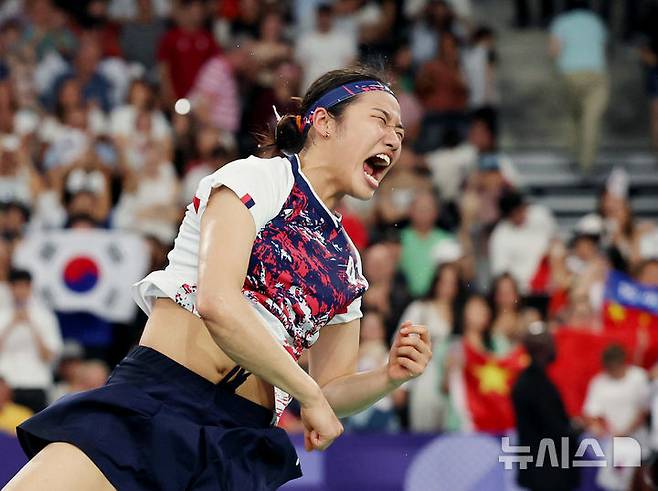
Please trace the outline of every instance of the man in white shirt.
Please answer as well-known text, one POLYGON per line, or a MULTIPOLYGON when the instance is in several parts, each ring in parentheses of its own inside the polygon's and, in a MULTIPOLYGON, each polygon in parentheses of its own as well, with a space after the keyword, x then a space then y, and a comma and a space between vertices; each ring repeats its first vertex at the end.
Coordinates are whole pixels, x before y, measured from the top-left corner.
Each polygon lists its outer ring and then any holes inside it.
POLYGON ((62 341, 58 323, 54 313, 35 299, 32 295, 32 282, 30 273, 22 270, 12 270, 9 275, 10 288, 13 302, 6 308, 0 309, 0 372, 14 391, 14 402, 28 407, 37 413, 47 405, 47 393, 53 382, 51 364, 58 356, 62 346, 62 341))
MULTIPOLYGON (((613 344, 604 350, 602 357, 604 371, 595 376, 589 385, 583 411, 590 432, 599 438, 624 437, 633 437, 644 450, 648 439, 646 422, 649 409, 650 387, 648 376, 644 369, 626 363, 626 351, 619 345, 613 344)), ((633 467, 612 469, 608 466, 601 469, 597 477, 597 483, 605 489, 616 490, 628 489, 635 471, 633 467)))
POLYGON ((489 246, 489 255, 492 275, 497 276, 506 272, 510 273, 514 278, 523 294, 532 293, 533 289, 533 281, 538 277, 543 262, 547 254, 550 243, 557 231, 557 226, 551 211, 542 206, 534 204, 528 204, 521 193, 511 190, 504 193, 499 200, 499 204, 502 220, 497 224, 492 233, 489 246))
POLYGON ((302 91, 306 90, 318 77, 328 71, 344 67, 353 64, 357 58, 357 41, 356 37, 334 28, 332 6, 322 3, 317 9, 315 30, 302 35, 295 47, 295 59, 301 66, 303 70, 303 78, 302 91))

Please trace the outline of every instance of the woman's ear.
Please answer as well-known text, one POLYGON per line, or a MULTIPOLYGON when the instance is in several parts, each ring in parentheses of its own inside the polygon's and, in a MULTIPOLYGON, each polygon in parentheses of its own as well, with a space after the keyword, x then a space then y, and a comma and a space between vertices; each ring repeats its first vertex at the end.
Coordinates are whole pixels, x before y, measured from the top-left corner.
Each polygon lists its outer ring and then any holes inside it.
POLYGON ((313 127, 318 135, 325 138, 329 137, 333 133, 335 132, 335 120, 331 114, 330 115, 324 107, 320 107, 315 110, 313 118, 313 127))

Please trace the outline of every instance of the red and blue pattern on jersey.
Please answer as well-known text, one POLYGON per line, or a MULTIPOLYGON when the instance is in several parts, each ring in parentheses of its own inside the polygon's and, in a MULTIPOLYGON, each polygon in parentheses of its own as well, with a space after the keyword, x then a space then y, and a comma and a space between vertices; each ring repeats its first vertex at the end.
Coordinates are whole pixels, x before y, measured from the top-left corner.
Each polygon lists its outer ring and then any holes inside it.
POLYGON ((358 255, 340 224, 335 222, 325 207, 320 203, 299 171, 296 158, 292 157, 291 162, 295 180, 292 190, 278 215, 259 232, 254 242, 250 261, 243 289, 245 295, 263 306, 283 324, 289 336, 289 342, 285 347, 296 359, 317 340, 320 329, 336 315, 345 313, 350 303, 363 294, 367 287, 367 281, 360 272, 358 255))

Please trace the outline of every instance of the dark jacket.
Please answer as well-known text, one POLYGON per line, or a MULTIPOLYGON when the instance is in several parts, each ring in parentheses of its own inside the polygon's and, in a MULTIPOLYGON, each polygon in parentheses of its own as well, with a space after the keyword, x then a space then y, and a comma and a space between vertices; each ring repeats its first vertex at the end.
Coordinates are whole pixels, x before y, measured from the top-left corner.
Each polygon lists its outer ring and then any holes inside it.
POLYGON ((561 437, 569 437, 569 468, 572 462, 578 446, 578 432, 573 429, 558 390, 548 377, 544 369, 533 363, 521 373, 512 390, 512 398, 516 417, 519 445, 530 446, 533 462, 528 464, 527 469, 519 469, 518 478, 519 485, 532 490, 568 491, 576 488, 579 483, 579 468, 562 469, 562 450, 561 437), (536 467, 540 441, 544 438, 552 438, 557 452, 558 466, 552 466, 548 451, 544 457, 542 467, 536 467))

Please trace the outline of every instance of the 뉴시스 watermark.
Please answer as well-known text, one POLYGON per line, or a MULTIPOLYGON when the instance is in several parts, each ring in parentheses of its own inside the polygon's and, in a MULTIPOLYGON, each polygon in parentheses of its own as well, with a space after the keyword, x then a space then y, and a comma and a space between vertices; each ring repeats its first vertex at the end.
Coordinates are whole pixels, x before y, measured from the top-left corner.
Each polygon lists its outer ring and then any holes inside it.
POLYGON ((574 455, 574 459, 570 461, 571 452, 569 450, 570 440, 567 436, 560 439, 561 453, 561 462, 558 458, 555 440, 548 438, 542 439, 536 451, 536 459, 529 446, 511 445, 509 437, 502 437, 501 442, 501 450, 504 454, 499 456, 499 462, 503 463, 506 470, 512 470, 516 463, 520 469, 527 469, 532 462, 537 467, 549 466, 554 467, 560 467, 566 469, 572 467, 605 467, 610 464, 614 467, 641 467, 641 448, 638 441, 630 437, 613 437, 609 450, 613 455, 606 455, 597 440, 593 438, 585 438, 580 441, 574 455), (595 458, 586 458, 588 447, 592 453, 595 458))

